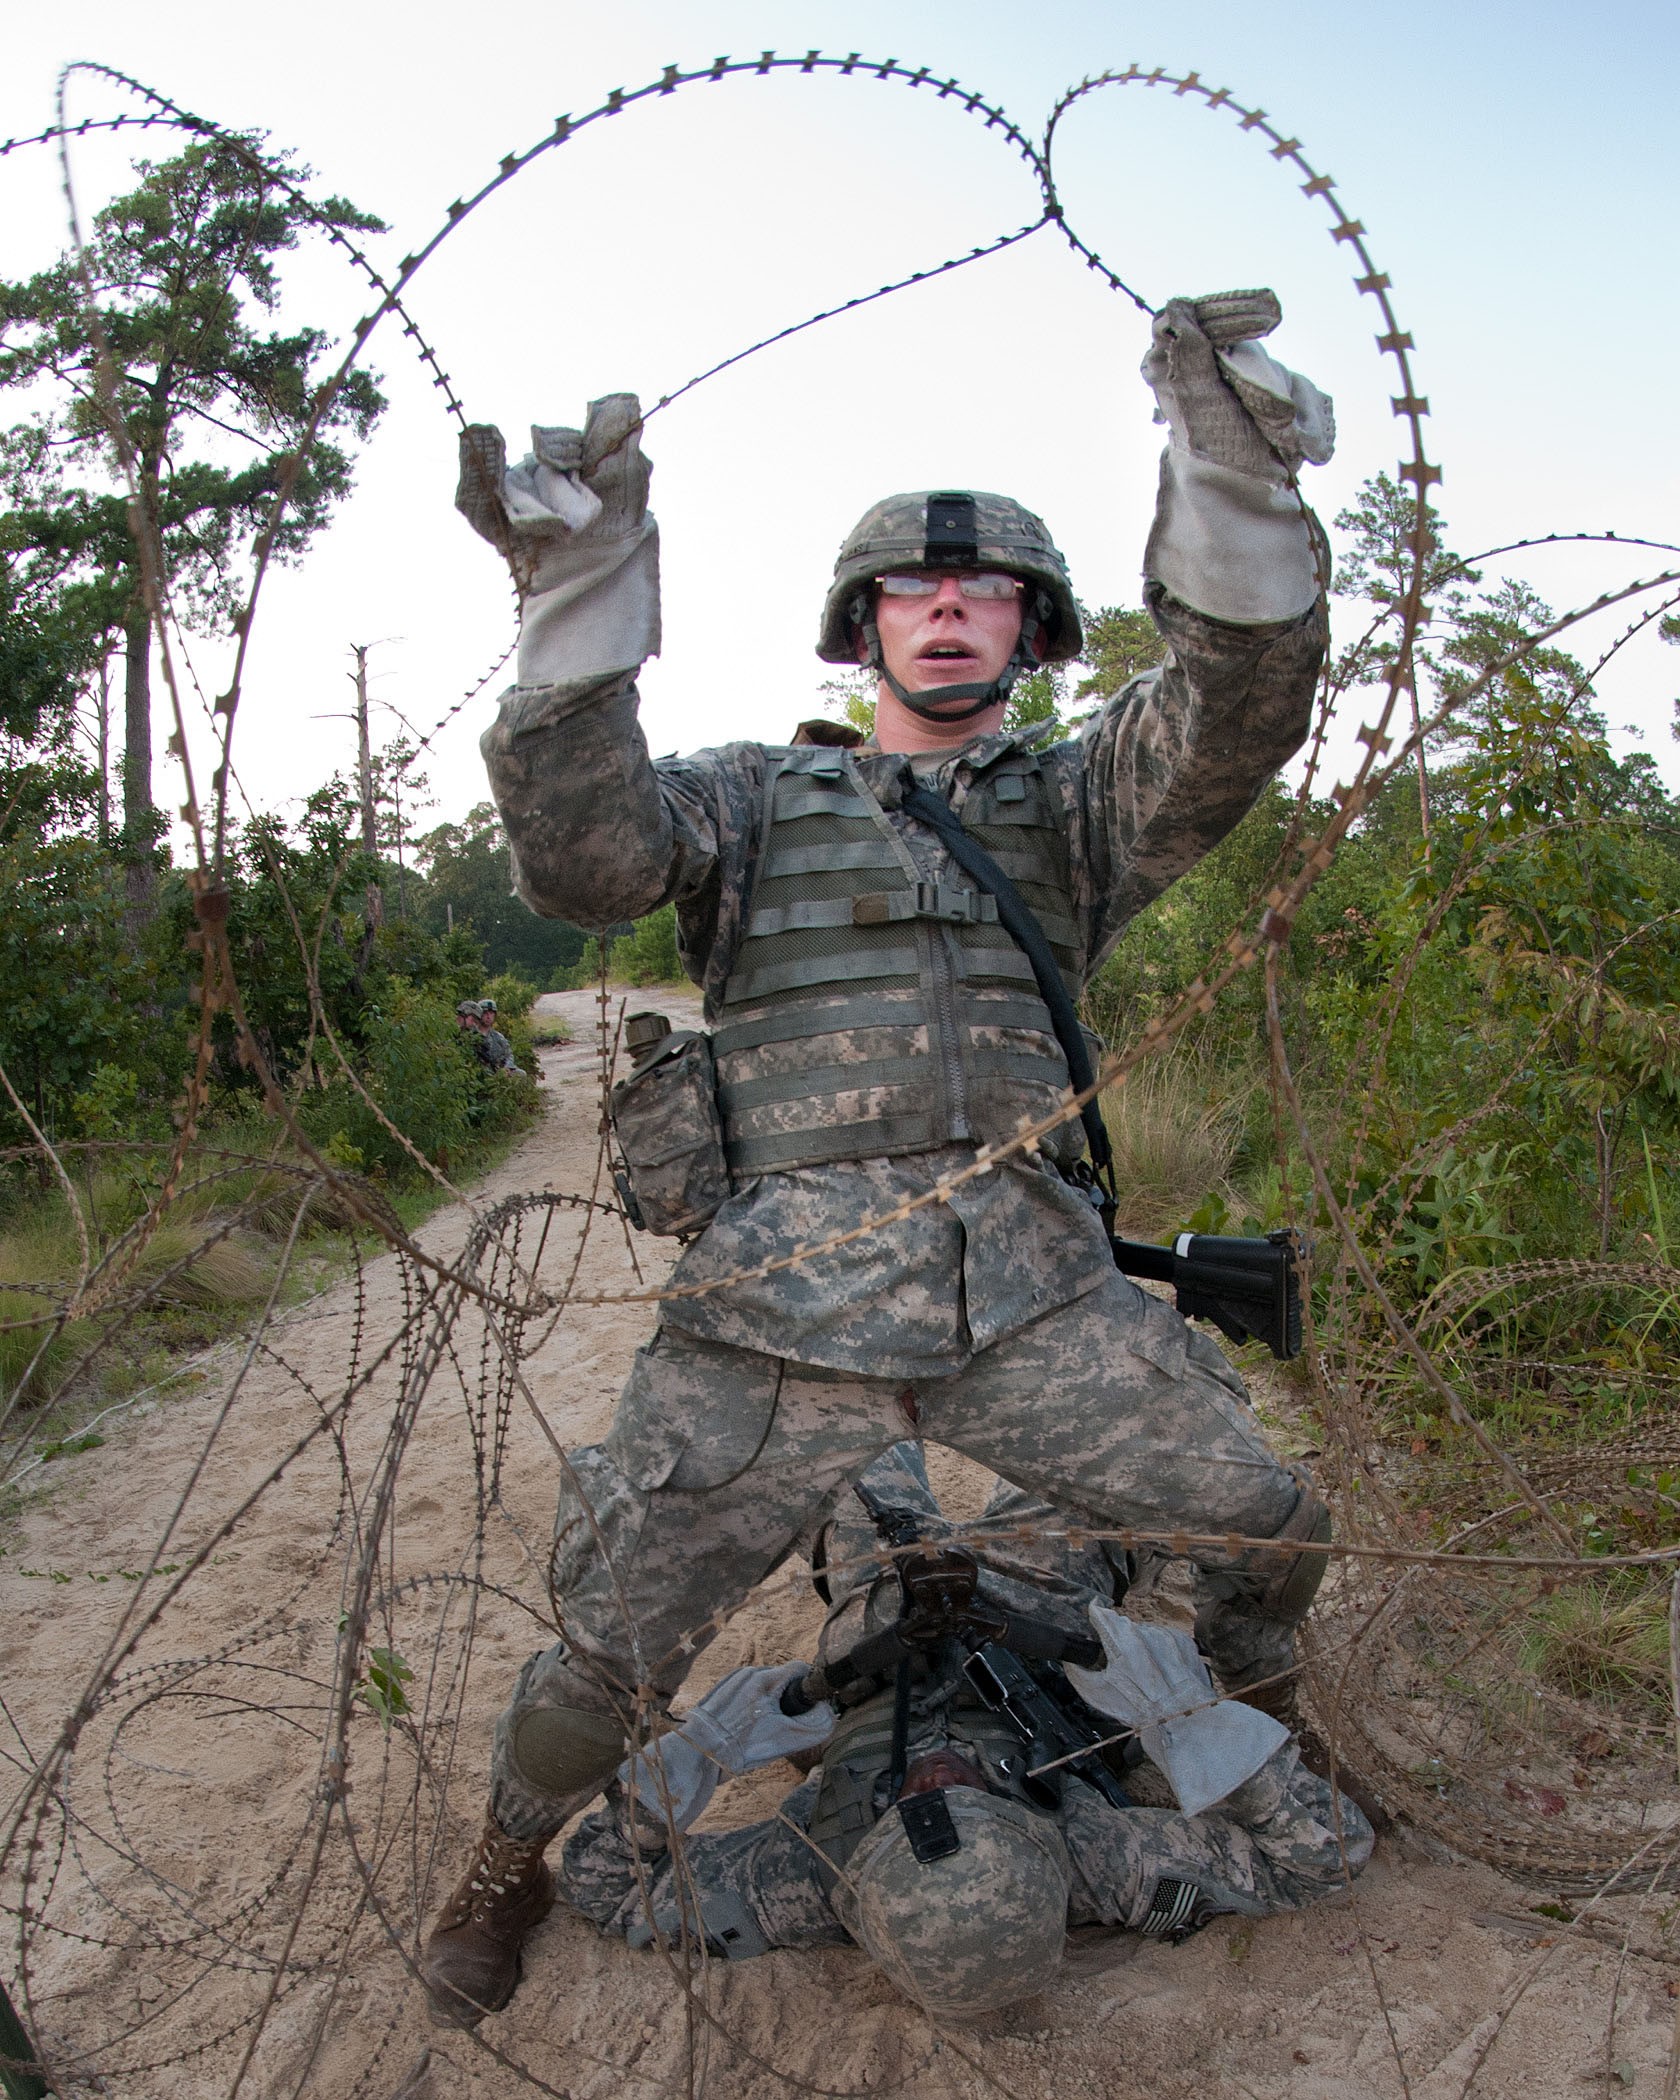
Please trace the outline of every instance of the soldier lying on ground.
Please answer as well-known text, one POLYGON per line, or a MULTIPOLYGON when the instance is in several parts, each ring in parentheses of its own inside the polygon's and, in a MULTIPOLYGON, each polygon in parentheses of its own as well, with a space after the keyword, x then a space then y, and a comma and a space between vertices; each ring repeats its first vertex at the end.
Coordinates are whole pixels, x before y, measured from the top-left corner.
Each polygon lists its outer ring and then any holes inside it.
POLYGON ((871 509, 843 545, 821 620, 819 655, 876 673, 876 735, 857 751, 744 743, 652 763, 637 721, 636 667, 659 647, 657 549, 636 401, 622 394, 592 404, 586 431, 537 429, 533 454, 510 472, 499 434, 479 426, 463 438, 462 510, 510 558, 522 593, 519 675, 482 743, 522 897, 537 910, 600 931, 674 901, 683 964, 703 989, 710 1034, 670 1061, 696 1136, 686 1187, 712 1190, 672 1281, 707 1290, 666 1302, 601 1445, 571 1453, 560 1496, 551 1578, 563 1639, 525 1665, 497 1727, 488 1813, 477 1856, 427 1941, 424 1969, 438 2007, 470 2021, 512 1994, 544 1848, 625 1758, 636 1699, 669 1700, 715 1622, 779 1565, 825 1503, 908 1432, 948 1444, 1049 1502, 1111 1527, 1191 1531, 1272 1543, 1199 1555, 1197 1634, 1225 1690, 1265 1685, 1287 1719, 1294 1634, 1321 1576, 1329 1515, 1306 1481, 1268 1451, 1238 1377, 1211 1342, 1115 1271, 1075 1121, 956 1189, 948 1178, 1064 1104, 1079 1043, 1069 1007, 1134 915, 1226 834, 1304 737, 1326 640, 1319 547, 1293 483, 1301 461, 1328 458, 1334 430, 1325 398, 1258 348, 1279 315, 1270 292, 1166 305, 1143 368, 1170 433, 1145 561, 1146 601, 1169 651, 1061 744, 1002 728, 1010 690, 1023 670, 1080 655, 1080 615, 1064 562, 1039 519, 1008 498, 957 489, 890 498, 871 509), (1000 921, 1001 892, 972 875, 977 842, 1036 921, 1043 973, 1000 921), (800 1265, 755 1278, 742 1273, 893 1212, 889 1222, 800 1265))
MULTIPOLYGON (((1366 1864, 1372 1833, 1357 1807, 1299 1764, 1296 1746, 1280 1723, 1243 1703, 1217 1704, 1189 1635, 1119 1617, 1126 1574, 1099 1545, 1012 1541, 994 1553, 973 1533, 985 1602, 1021 1619, 1089 1633, 1086 1610, 1105 1636, 1106 1669, 1068 1672, 1113 1730, 1140 1721, 1151 1758, 1125 1776, 1131 1789, 1175 1796, 1180 1806, 1117 1807, 1074 1769, 1032 1775, 1019 1733, 972 1690, 957 1642, 930 1648, 913 1667, 901 1782, 894 1786, 894 1684, 851 1686, 846 1709, 787 1719, 777 1696, 806 1666, 739 1670, 722 1680, 680 1727, 626 1765, 563 1850, 558 1884, 578 1910, 639 1948, 654 1943, 739 1960, 778 1949, 856 1943, 935 2019, 966 2021, 1046 1989, 1060 1964, 1067 1929, 1106 1925, 1176 1942, 1220 1914, 1265 1915, 1329 1895, 1366 1864), (820 1770, 783 1800, 777 1816, 725 1834, 687 1835, 675 1859, 670 1841, 699 1818, 720 1778, 765 1764, 827 1737, 820 1770), (1150 1725, 1150 1699, 1174 1717, 1150 1725)), ((869 1528, 843 1507, 822 1541, 835 1599, 818 1652, 830 1664, 893 1613, 897 1584, 870 1562, 869 1528)), ((917 1446, 901 1445, 863 1476, 878 1502, 914 1512, 923 1538, 940 1528, 917 1446)), ((979 1530, 1061 1525, 1058 1514, 1000 1482, 979 1530)))

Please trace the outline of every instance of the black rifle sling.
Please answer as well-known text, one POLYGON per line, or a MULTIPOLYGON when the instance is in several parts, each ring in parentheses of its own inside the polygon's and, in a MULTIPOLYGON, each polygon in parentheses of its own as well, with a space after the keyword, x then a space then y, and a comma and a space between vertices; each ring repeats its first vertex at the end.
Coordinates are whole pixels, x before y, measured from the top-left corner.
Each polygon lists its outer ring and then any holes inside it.
MULTIPOLYGON (((999 922, 1026 955, 1066 1060, 1074 1090, 1083 1093, 1093 1085, 1095 1077, 1076 1009, 1042 927, 1010 877, 965 827, 946 801, 920 785, 903 793, 902 810, 938 835, 957 864, 997 902, 999 922)), ((1099 1173, 1111 1173, 1113 1150, 1095 1099, 1086 1103, 1080 1112, 1092 1160, 1099 1173)))

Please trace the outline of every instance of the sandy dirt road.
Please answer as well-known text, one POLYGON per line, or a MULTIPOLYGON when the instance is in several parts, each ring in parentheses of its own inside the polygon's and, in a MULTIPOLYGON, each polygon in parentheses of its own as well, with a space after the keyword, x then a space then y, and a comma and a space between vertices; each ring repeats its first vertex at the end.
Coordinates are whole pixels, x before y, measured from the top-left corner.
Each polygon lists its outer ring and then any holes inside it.
MULTIPOLYGON (((344 1588, 388 1464, 402 1356, 374 1371, 347 1419, 321 1424, 411 1310, 413 1278, 386 1256, 281 1321, 228 1407, 233 1360, 195 1391, 112 1422, 105 1445, 59 1467, 7 1532, 0 1572, 4 1749, 17 1785, 83 1703, 75 1753, 4 1883, 15 1912, 24 1866, 35 1927, 5 1964, 61 2068, 60 2090, 192 2100, 231 2093, 497 2100, 538 2089, 583 2096, 867 2094, 1271 2100, 1529 2100, 1593 2092, 1657 2094, 1675 2010, 1672 1963, 1562 1928, 1530 1908, 1543 1894, 1387 1839, 1352 1899, 1254 1925, 1223 1919, 1178 1949, 1102 1933, 1079 1936, 1055 1990, 962 2035, 939 2037, 856 1952, 782 1954, 709 1973, 692 2007, 658 1955, 632 1953, 560 1908, 533 1938, 521 1992, 473 2038, 431 2026, 402 1954, 457 1874, 477 1824, 491 1723, 520 1659, 544 1640, 543 1554, 563 1445, 596 1439, 652 1312, 641 1304, 571 1311, 526 1364, 528 1395, 495 1391, 495 1351, 480 1319, 463 1313, 403 1450, 379 1566, 379 1641, 415 1670, 395 1727, 358 1708, 343 1813, 324 1818, 322 1746, 344 1588), (131 1625, 198 1557, 204 1562, 144 1631, 131 1625), (472 1522, 477 1482, 496 1492, 479 1547, 472 1522), (123 1647, 116 1686, 92 1696, 103 1658, 123 1647)), ((472 1199, 479 1210, 530 1188, 588 1192, 595 1171, 598 1113, 589 995, 576 994, 577 1043, 546 1053, 548 1114, 472 1199)), ((736 1664, 807 1653, 819 1618, 801 1569, 790 1564, 735 1618, 695 1670, 696 1689, 736 1664)), ((580 1291, 637 1289, 631 1249, 611 1222, 595 1225, 577 1267, 580 1291)), ((720 1825, 761 1815, 794 1779, 780 1767, 723 1790, 710 1815, 720 1825)), ((959 1514, 975 1510, 988 1484, 971 1466, 935 1452, 935 1482, 959 1514)), ((537 1272, 554 1284, 579 1256, 577 1218, 551 1225, 537 1272)), ((420 1236, 440 1259, 460 1252, 472 1217, 451 1205, 420 1236)), ((650 1284, 669 1266, 658 1242, 633 1250, 650 1284)), ((692 1001, 640 996, 686 1019, 692 1001)))

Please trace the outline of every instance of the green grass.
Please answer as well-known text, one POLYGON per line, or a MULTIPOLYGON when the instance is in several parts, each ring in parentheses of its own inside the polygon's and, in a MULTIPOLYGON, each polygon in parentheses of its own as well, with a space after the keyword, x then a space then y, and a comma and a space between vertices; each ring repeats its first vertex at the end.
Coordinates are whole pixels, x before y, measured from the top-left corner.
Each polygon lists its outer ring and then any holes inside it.
MULTIPOLYGON (((1 1442, 6 1472, 32 1460, 63 1462, 95 1450, 102 1440, 85 1426, 104 1409, 149 1389, 188 1391, 207 1374, 191 1368, 191 1357, 245 1329, 273 1292, 304 1184, 257 1159, 236 1165, 212 1157, 211 1142, 232 1150, 272 1145, 272 1126, 248 1122, 194 1148, 170 1208, 104 1306, 54 1332, 53 1317, 74 1286, 81 1260, 76 1226, 63 1192, 14 1179, 0 1190, 10 1209, 0 1212, 0 1411, 12 1414, 1 1442)), ((126 1262, 167 1155, 164 1147, 104 1157, 114 1161, 77 1176, 77 1155, 69 1156, 93 1258, 126 1262)), ((290 1270, 279 1282, 277 1306, 293 1306, 340 1280, 357 1256, 377 1255, 381 1239, 317 1197, 296 1239, 290 1270)), ((450 1198, 435 1180, 415 1178, 377 1188, 403 1229, 412 1232, 450 1198)), ((494 1170, 526 1136, 528 1121, 479 1141, 467 1158, 450 1163, 456 1184, 494 1170)))
POLYGON ((1656 1711, 1668 1706, 1670 1670, 1667 1598, 1650 1588, 1590 1580, 1573 1582, 1540 1600, 1529 1614, 1521 1642, 1521 1666, 1541 1682, 1577 1698, 1656 1711))
POLYGON ((1213 1066, 1196 1057, 1172 1056, 1147 1059, 1099 1099, 1113 1148, 1121 1228, 1137 1237, 1154 1238, 1182 1226, 1206 1197, 1217 1194, 1235 1206, 1238 1200, 1228 1184, 1242 1138, 1243 1100, 1226 1092, 1213 1066))

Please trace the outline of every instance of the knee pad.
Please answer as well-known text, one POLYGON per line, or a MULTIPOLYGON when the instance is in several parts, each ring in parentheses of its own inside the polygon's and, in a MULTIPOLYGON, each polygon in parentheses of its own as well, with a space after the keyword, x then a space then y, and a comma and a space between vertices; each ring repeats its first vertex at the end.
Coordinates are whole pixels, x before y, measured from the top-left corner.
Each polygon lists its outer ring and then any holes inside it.
POLYGON ((1278 1546, 1255 1551, 1251 1565, 1261 1584, 1249 1608, 1261 1615, 1295 1624, 1305 1618, 1326 1575, 1329 1555, 1321 1551, 1287 1553, 1278 1549, 1291 1542, 1327 1547, 1333 1536, 1332 1514, 1305 1473, 1297 1471, 1300 1494, 1296 1506, 1276 1535, 1278 1546))
POLYGON ((564 1705, 532 1705, 516 1717, 509 1732, 508 1745, 515 1770, 528 1787, 541 1794, 559 1796, 598 1791, 626 1756, 629 1746, 625 1730, 612 1715, 564 1705))

